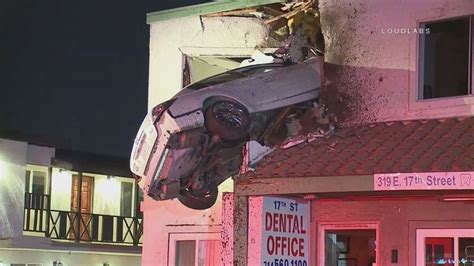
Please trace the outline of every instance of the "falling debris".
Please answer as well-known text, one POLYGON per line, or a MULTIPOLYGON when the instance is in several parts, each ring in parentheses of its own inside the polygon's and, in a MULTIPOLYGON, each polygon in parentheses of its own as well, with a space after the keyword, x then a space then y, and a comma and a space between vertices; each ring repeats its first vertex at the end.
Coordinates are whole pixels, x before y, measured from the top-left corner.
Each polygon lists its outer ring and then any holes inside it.
POLYGON ((285 149, 298 145, 302 143, 310 143, 314 141, 319 138, 324 138, 328 137, 333 134, 330 130, 326 132, 322 133, 317 132, 309 133, 305 135, 300 135, 288 138, 281 146, 280 144, 280 148, 285 149))

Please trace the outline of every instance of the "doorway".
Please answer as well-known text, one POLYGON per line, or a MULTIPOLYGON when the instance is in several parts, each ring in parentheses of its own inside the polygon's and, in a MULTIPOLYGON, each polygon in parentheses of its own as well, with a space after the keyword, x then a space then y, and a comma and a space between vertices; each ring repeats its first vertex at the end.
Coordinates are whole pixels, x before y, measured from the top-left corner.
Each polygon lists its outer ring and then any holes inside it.
POLYGON ((72 234, 73 232, 80 235, 80 240, 84 240, 86 241, 91 240, 92 216, 92 211, 93 189, 94 181, 93 177, 87 176, 82 176, 81 194, 79 198, 78 188, 79 188, 78 183, 79 179, 77 175, 73 175, 72 189, 71 198, 71 221, 74 221, 74 230, 70 230, 72 234), (79 212, 79 200, 80 198, 80 207, 81 217, 76 217, 76 213, 79 212), (77 226, 77 219, 79 219, 79 229, 77 226))
POLYGON ((320 224, 319 227, 319 265, 330 266, 376 266, 378 254, 378 232, 376 223, 352 223, 350 224, 320 224))

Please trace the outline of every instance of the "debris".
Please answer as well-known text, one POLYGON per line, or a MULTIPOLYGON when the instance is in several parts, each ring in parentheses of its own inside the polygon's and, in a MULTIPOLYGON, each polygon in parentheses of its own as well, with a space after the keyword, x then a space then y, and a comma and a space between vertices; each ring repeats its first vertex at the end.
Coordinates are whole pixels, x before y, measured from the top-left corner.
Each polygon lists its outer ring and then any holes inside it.
POLYGON ((300 144, 306 141, 305 139, 299 139, 297 140, 290 140, 284 143, 281 147, 282 149, 286 149, 300 144))
POLYGON ((250 59, 243 60, 239 66, 240 67, 248 66, 251 65, 262 64, 271 63, 275 62, 275 58, 272 56, 265 55, 265 54, 258 50, 256 50, 252 55, 250 59))
MULTIPOLYGON (((307 52, 307 51, 303 48, 307 46, 307 41, 304 35, 303 31, 301 27, 298 27, 289 38, 290 42, 289 50, 288 52, 291 59, 296 62, 302 62, 306 58, 307 52)), ((291 35, 291 30, 290 33, 291 35)))
POLYGON ((287 124, 288 134, 291 135, 295 135, 303 130, 303 126, 301 124, 298 120, 297 118, 291 117, 288 120, 287 124))
POLYGON ((319 134, 313 133, 315 134, 309 134, 307 139, 307 143, 311 143, 312 142, 318 138, 322 138, 327 136, 323 134, 319 134))
POLYGON ((276 16, 280 16, 281 15, 285 13, 280 9, 281 10, 273 8, 269 6, 262 6, 261 8, 264 13, 274 17, 276 16))
POLYGON ((280 146, 280 148, 285 149, 290 148, 294 146, 298 145, 302 143, 310 143, 319 138, 323 138, 328 136, 327 134, 313 133, 308 133, 310 134, 296 136, 288 139, 280 146))
POLYGON ((253 13, 257 12, 257 9, 253 8, 247 8, 245 9, 235 10, 222 12, 212 13, 214 14, 205 15, 208 17, 213 17, 230 16, 252 16, 252 12, 253 13))

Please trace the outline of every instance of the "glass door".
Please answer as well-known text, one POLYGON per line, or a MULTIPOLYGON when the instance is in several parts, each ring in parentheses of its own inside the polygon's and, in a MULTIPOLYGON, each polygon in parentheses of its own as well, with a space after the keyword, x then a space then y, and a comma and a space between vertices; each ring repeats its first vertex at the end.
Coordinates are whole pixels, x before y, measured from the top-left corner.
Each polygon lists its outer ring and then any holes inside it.
POLYGON ((417 250, 416 254, 417 266, 436 266, 440 265, 447 266, 474 266, 474 229, 418 229, 416 235, 416 244, 417 250))
POLYGON ((364 265, 376 266, 378 252, 377 243, 377 224, 350 224, 321 224, 319 227, 319 247, 320 245, 318 260, 319 261, 318 265, 331 266, 351 266, 364 265))

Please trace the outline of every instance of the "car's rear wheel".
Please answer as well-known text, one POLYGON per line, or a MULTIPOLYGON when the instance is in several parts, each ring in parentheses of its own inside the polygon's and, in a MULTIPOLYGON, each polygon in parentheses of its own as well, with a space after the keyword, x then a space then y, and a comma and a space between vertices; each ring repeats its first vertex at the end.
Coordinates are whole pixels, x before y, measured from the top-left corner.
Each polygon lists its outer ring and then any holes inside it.
POLYGON ((223 139, 232 141, 237 140, 241 140, 247 137, 250 124, 250 117, 246 108, 237 102, 225 100, 219 100, 206 109, 206 125, 209 131, 223 139))
POLYGON ((213 182, 208 180, 207 177, 200 177, 202 187, 191 186, 181 191, 178 196, 178 200, 184 205, 192 209, 201 210, 207 209, 213 206, 217 200, 218 190, 217 185, 213 182))

